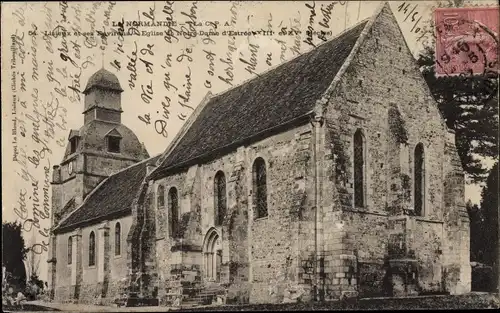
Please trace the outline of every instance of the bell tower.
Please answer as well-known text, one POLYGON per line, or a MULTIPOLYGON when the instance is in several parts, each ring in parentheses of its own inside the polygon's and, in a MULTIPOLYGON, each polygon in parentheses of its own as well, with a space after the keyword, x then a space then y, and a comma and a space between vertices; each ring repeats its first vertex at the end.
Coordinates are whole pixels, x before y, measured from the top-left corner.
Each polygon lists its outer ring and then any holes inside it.
MULTIPOLYGON (((117 172, 149 157, 148 153, 143 145, 132 131, 121 123, 121 114, 123 113, 121 105, 121 93, 123 92, 118 79, 114 74, 102 68, 90 77, 84 91, 84 125, 78 129, 70 130, 64 156, 60 164, 53 167, 52 194, 51 226, 55 227, 66 217, 80 206, 87 195, 95 189, 104 179, 117 172)), ((48 282, 50 290, 50 297, 53 298, 56 287, 57 236, 51 232, 49 248, 49 255, 48 282)))
POLYGON ((52 226, 57 225, 61 219, 65 217, 82 203, 87 195, 107 177, 133 164, 149 157, 145 147, 131 130, 121 123, 121 116, 123 112, 121 104, 121 95, 123 91, 116 75, 103 68, 90 77, 84 91, 84 125, 79 129, 74 129, 69 132, 67 146, 63 159, 59 165, 54 166, 53 177, 53 215, 52 226))
POLYGON ((83 93, 85 95, 84 106, 84 123, 86 124, 95 120, 109 121, 115 123, 121 123, 121 116, 122 112, 121 103, 121 94, 123 91, 116 76, 103 68, 97 72, 90 78, 86 87, 83 93))

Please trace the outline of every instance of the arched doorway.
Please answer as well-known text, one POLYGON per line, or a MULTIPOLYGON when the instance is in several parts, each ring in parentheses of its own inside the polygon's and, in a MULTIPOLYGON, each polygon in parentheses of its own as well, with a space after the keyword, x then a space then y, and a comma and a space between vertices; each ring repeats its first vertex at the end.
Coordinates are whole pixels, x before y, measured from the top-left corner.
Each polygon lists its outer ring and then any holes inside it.
POLYGON ((204 264, 204 276, 207 281, 219 282, 220 278, 222 258, 222 246, 220 240, 220 236, 215 228, 211 228, 207 233, 205 237, 203 248, 204 264))

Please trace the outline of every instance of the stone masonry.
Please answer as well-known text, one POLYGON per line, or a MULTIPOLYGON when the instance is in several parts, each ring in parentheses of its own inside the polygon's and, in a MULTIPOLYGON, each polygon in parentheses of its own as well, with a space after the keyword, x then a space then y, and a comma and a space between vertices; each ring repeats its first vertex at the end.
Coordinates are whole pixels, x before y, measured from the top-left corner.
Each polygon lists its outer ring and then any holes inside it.
POLYGON ((165 177, 152 179, 146 192, 155 200, 159 184, 168 190, 173 186, 179 191, 181 222, 186 229, 178 239, 169 235, 168 208, 150 204, 139 209, 154 217, 145 221, 155 231, 148 242, 140 241, 156 252, 144 256, 152 266, 147 269, 156 274, 154 284, 159 296, 168 299, 174 285, 202 288, 206 283, 206 260, 203 255, 204 236, 214 228, 221 238, 222 255, 220 284, 227 288, 229 300, 237 302, 281 302, 292 290, 303 289, 303 299, 329 300, 347 296, 402 296, 430 292, 464 293, 470 290, 470 269, 468 255, 468 221, 464 210, 463 173, 458 162, 453 133, 448 130, 409 50, 389 6, 385 6, 366 25, 351 53, 323 98, 318 100, 314 114, 302 124, 298 123, 291 129, 239 148, 210 161, 173 172, 165 177), (252 190, 252 161, 261 156, 267 165, 269 216, 255 220, 252 190), (353 135, 358 128, 362 131, 364 143, 364 197, 366 202, 363 207, 356 207, 354 201, 353 160, 353 135), (414 151, 418 143, 423 143, 425 178, 423 213, 419 215, 414 212, 414 151), (228 212, 222 227, 214 226, 214 175, 221 170, 227 177, 228 212))
MULTIPOLYGON (((330 300, 349 297, 398 296, 436 293, 462 294, 470 291, 469 224, 464 201, 464 175, 456 149, 454 134, 446 126, 389 7, 386 3, 370 20, 364 21, 309 53, 291 61, 286 73, 281 66, 242 85, 243 93, 256 92, 242 97, 236 88, 216 96, 207 95, 163 154, 130 166, 134 158, 127 156, 122 163, 111 161, 113 168, 127 168, 116 173, 101 173, 106 179, 84 199, 80 196, 83 181, 71 180, 53 194, 61 210, 59 227, 51 242, 51 285, 57 300, 109 303, 125 292, 130 299, 153 299, 164 306, 218 294, 230 303, 277 303, 289 301, 330 300), (289 113, 270 109, 274 102, 267 104, 268 114, 256 122, 234 107, 218 108, 226 101, 257 99, 250 106, 271 99, 266 89, 286 97, 304 92, 303 100, 286 99, 298 113, 285 122, 279 118, 289 113), (106 204, 110 211, 99 215, 89 206, 102 188, 120 188, 126 185, 131 189, 125 191, 127 211, 114 209, 116 205, 106 204), (280 86, 258 88, 259 80, 274 75, 301 75, 304 71, 314 76, 319 69, 306 67, 322 58, 337 68, 318 77, 303 77, 282 82, 294 85, 290 92, 280 86), (230 111, 234 113, 227 122, 225 132, 206 119, 230 111), (114 256, 114 230, 118 221, 121 225, 123 253, 114 256), (93 215, 92 223, 68 225, 68 220, 87 210, 93 215), (88 265, 90 232, 96 235, 96 265, 88 265), (66 260, 68 239, 71 235, 73 242, 72 263, 66 260), (127 172, 141 178, 129 184, 121 184, 121 178, 130 182, 127 172), (271 122, 273 117, 278 123, 264 130, 258 129, 259 125, 271 122), (213 136, 200 143, 196 138, 197 132, 213 136), (63 189, 75 190, 79 195, 63 195, 63 189), (267 214, 259 215, 264 201, 267 214), (328 74, 331 79, 326 86, 322 80, 328 74), (316 94, 312 90, 321 86, 324 90, 316 94), (198 151, 201 144, 208 151, 198 151), (238 124, 242 119, 250 125, 238 124)), ((138 163, 143 152, 131 138, 138 163)), ((78 168, 101 163, 82 160, 78 168)))

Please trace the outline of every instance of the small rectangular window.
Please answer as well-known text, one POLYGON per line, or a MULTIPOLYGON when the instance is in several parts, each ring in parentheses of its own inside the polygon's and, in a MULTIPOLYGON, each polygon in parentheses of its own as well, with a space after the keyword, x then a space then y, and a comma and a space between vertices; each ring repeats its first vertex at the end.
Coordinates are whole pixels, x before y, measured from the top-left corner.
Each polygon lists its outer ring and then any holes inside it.
POLYGON ((77 137, 73 137, 70 141, 70 145, 71 149, 70 153, 75 153, 77 149, 78 143, 78 139, 77 137))
POLYGON ((119 153, 120 151, 120 139, 122 138, 110 136, 108 138, 108 152, 119 153))

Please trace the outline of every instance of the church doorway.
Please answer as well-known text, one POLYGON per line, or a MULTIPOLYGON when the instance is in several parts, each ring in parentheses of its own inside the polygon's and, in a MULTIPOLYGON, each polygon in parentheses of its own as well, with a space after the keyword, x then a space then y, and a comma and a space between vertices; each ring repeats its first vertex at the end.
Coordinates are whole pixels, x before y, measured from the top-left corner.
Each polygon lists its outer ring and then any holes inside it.
POLYGON ((220 282, 221 271, 222 257, 222 247, 220 237, 216 229, 212 227, 207 233, 205 237, 203 249, 204 267, 204 276, 207 281, 220 282))

